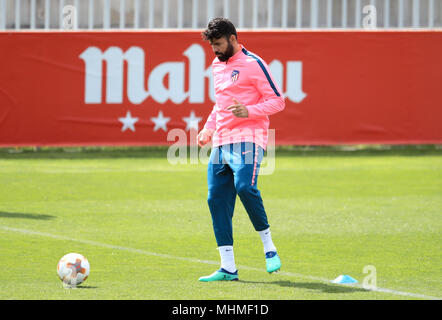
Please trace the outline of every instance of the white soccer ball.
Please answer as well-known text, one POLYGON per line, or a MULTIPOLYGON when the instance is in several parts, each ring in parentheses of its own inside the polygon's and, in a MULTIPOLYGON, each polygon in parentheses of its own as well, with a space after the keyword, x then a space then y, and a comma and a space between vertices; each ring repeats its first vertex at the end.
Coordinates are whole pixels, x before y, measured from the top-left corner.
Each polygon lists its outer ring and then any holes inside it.
POLYGON ((62 257, 59 261, 57 267, 57 272, 60 279, 66 287, 75 287, 80 284, 84 282, 87 278, 89 274, 90 270, 90 266, 88 261, 83 255, 76 253, 69 253, 62 257))

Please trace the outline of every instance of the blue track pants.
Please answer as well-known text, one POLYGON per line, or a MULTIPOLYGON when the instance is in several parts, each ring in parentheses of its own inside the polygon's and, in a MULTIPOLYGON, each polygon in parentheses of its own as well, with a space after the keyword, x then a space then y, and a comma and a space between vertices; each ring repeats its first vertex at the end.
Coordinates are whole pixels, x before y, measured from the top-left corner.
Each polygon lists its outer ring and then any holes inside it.
POLYGON ((263 158, 264 150, 259 146, 251 142, 244 142, 240 143, 234 143, 212 148, 210 158, 208 165, 208 203, 212 218, 214 232, 218 246, 233 245, 232 220, 235 206, 236 194, 240 198, 256 231, 261 231, 269 228, 266 214, 260 192, 257 188, 257 181, 260 164, 263 158))

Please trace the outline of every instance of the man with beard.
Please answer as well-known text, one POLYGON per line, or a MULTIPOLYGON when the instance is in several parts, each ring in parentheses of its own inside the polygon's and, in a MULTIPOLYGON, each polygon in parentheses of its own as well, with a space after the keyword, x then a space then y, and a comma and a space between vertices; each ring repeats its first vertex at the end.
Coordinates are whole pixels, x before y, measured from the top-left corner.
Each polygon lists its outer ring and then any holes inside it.
POLYGON ((209 42, 216 57, 212 62, 212 66, 216 103, 203 128, 197 137, 199 145, 202 146, 212 141, 212 148, 208 168, 208 203, 211 214, 214 232, 221 259, 221 268, 210 275, 199 278, 200 281, 238 280, 238 272, 235 265, 233 246, 232 221, 236 197, 239 196, 255 229, 259 234, 263 243, 267 271, 271 273, 280 270, 281 262, 271 236, 269 225, 260 192, 257 188, 257 177, 268 139, 269 116, 284 109, 285 103, 280 89, 274 80, 266 63, 258 56, 250 52, 238 43, 236 29, 228 19, 216 18, 209 22, 208 27, 202 34, 204 39, 209 42))

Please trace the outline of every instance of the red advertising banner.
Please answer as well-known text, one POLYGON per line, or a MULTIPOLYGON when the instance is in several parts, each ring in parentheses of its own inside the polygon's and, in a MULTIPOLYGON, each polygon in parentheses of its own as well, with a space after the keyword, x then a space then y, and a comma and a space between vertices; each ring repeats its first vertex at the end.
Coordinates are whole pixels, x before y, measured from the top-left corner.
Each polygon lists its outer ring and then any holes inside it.
MULTIPOLYGON (((64 32, 0 32, 0 146, 24 146, 133 145, 165 145, 175 143, 166 139, 169 131, 177 128, 187 132, 193 128, 202 128, 214 104, 211 70, 210 66, 214 56, 209 44, 201 40, 200 31, 172 32, 64 32)), ((276 143, 301 145, 379 143, 395 144, 442 143, 442 31, 240 31, 238 40, 248 50, 260 56, 268 63, 274 78, 282 89, 286 98, 286 106, 283 111, 270 117, 270 128, 275 129, 276 143)))

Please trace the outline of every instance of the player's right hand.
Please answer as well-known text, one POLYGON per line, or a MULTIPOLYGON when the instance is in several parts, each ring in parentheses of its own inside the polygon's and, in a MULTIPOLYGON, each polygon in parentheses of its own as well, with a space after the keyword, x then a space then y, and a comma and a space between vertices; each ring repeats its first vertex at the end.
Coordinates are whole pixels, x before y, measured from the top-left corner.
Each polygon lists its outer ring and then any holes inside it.
POLYGON ((205 128, 204 129, 200 131, 197 137, 197 141, 199 146, 202 147, 211 141, 214 130, 205 128))

